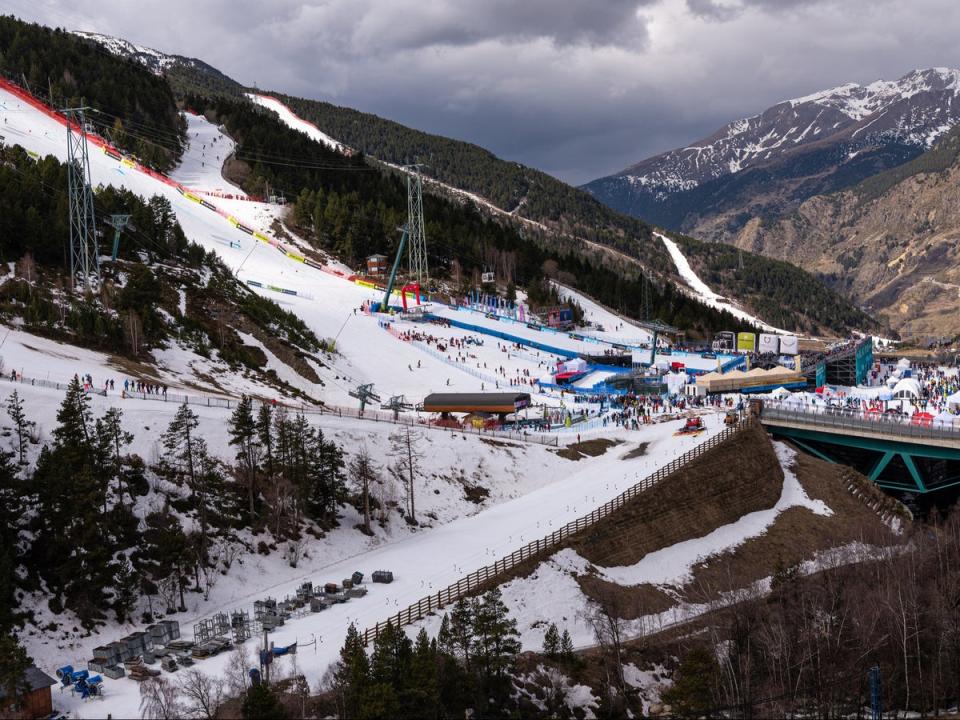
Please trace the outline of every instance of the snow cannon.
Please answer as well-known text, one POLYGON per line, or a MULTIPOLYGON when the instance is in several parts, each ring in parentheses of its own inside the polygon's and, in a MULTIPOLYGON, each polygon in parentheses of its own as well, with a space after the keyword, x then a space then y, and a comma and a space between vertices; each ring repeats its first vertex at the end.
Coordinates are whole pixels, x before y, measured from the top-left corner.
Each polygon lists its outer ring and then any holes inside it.
POLYGON ((68 686, 72 683, 73 665, 66 665, 59 668, 55 671, 56 676, 64 687, 68 686))
POLYGON ((89 677, 89 670, 78 670, 71 673, 71 680, 74 684, 81 680, 84 680, 89 677))
POLYGON ((85 700, 94 696, 102 696, 102 677, 99 675, 88 678, 80 678, 75 685, 75 689, 80 695, 81 699, 85 700))

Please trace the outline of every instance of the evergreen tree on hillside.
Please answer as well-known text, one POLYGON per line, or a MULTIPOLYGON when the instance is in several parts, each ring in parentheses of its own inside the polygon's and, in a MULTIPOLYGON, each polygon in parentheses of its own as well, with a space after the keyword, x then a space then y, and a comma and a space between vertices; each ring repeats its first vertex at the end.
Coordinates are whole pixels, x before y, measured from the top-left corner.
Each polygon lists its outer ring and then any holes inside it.
POLYGON ((244 720, 284 720, 288 715, 276 692, 264 683, 259 683, 248 689, 243 701, 241 711, 244 720))
POLYGON ((187 539, 181 524, 168 505, 161 510, 149 513, 144 519, 144 528, 141 541, 133 554, 133 565, 140 578, 140 586, 144 594, 151 598, 160 592, 162 584, 167 581, 172 582, 174 594, 165 598, 170 604, 165 608, 166 612, 173 612, 177 609, 172 602, 175 594, 179 599, 179 609, 185 612, 184 593, 184 583, 187 565, 187 539))
POLYGON ((236 448, 236 459, 238 472, 245 484, 247 504, 247 523, 251 525, 255 522, 257 516, 258 488, 258 479, 262 449, 256 421, 253 414, 252 401, 249 396, 243 395, 240 402, 232 414, 229 428, 230 444, 236 448))
POLYGON ((16 389, 9 397, 7 401, 7 409, 8 415, 13 423, 16 440, 17 461, 21 466, 25 464, 26 460, 26 451, 30 433, 35 424, 27 419, 24 408, 24 404, 16 389))
POLYGON ((342 450, 333 440, 327 441, 321 429, 317 429, 311 438, 311 446, 308 456, 308 467, 303 497, 305 512, 312 519, 326 525, 332 524, 336 518, 337 509, 344 493, 345 475, 345 463, 342 450))
POLYGON ((473 650, 482 688, 487 696, 504 700, 509 690, 509 679, 508 674, 514 667, 521 648, 515 620, 510 617, 506 606, 503 602, 499 588, 495 588, 485 593, 477 606, 473 621, 474 635, 473 650))
POLYGON ((123 482, 124 450, 133 442, 134 436, 123 428, 122 419, 122 410, 110 407, 102 418, 97 419, 95 424, 96 448, 98 463, 102 470, 104 486, 102 490, 105 515, 107 511, 107 501, 109 493, 109 485, 112 480, 115 490, 115 496, 118 505, 122 504, 123 482))
POLYGON ((462 598, 457 601, 449 615, 448 634, 440 640, 442 646, 461 661, 468 673, 472 670, 474 635, 474 625, 478 609, 475 599, 462 598))
POLYGON ((105 503, 104 469, 95 447, 95 427, 87 396, 76 376, 70 384, 57 415, 58 425, 53 429, 53 445, 42 448, 33 479, 33 485, 37 500, 36 537, 32 550, 37 559, 36 565, 53 595, 52 608, 56 613, 62 605, 75 611, 86 628, 103 617, 103 610, 107 605, 113 573, 113 538, 102 514, 105 503))
POLYGON ((32 663, 25 650, 11 633, 4 631, 0 633, 0 687, 4 692, 3 703, 5 707, 16 707, 18 703, 29 690, 29 686, 24 675, 32 663))
POLYGON ((341 718, 361 718, 365 700, 370 684, 370 665, 362 639, 355 625, 351 623, 348 628, 344 645, 341 649, 339 660, 334 671, 334 687, 337 694, 341 718))
POLYGON ((401 696, 405 694, 408 682, 412 649, 410 641, 403 630, 395 627, 390 622, 376 637, 370 664, 371 685, 368 691, 365 712, 369 717, 398 717, 401 711, 401 696))
POLYGON ((19 538, 24 502, 24 482, 18 479, 18 468, 13 461, 13 455, 0 448, 0 635, 11 631, 17 616, 16 590, 17 586, 16 568, 19 561, 19 538))
POLYGON ((199 540, 196 551, 197 565, 206 564, 208 557, 210 526, 219 516, 218 512, 224 498, 223 487, 223 478, 215 459, 210 456, 206 442, 197 432, 199 418, 185 402, 179 409, 161 439, 166 454, 163 460, 164 469, 176 483, 185 483, 190 493, 189 501, 196 513, 199 527, 199 540))
POLYGON ((256 431, 263 454, 264 468, 268 480, 273 478, 275 473, 274 460, 274 424, 273 411, 271 406, 267 404, 262 404, 257 414, 256 423, 256 431))
POLYGON ((401 712, 407 716, 417 714, 421 717, 430 719, 437 718, 440 713, 440 697, 438 685, 440 666, 440 661, 436 641, 431 641, 425 629, 421 628, 413 645, 406 691, 400 698, 401 712))
POLYGON ((545 633, 543 645, 543 653, 547 658, 555 659, 560 655, 560 636, 557 627, 555 623, 551 623, 545 633))

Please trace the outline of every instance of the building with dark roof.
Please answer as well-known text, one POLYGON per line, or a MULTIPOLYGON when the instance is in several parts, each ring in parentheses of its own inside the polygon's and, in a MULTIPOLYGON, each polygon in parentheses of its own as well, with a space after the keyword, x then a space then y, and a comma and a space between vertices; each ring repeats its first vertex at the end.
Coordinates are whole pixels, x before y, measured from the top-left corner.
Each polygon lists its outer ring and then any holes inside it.
POLYGON ((32 664, 26 670, 24 674, 24 681, 27 688, 18 701, 14 702, 6 697, 6 689, 0 685, 0 717, 19 720, 49 717, 53 712, 51 686, 57 684, 55 680, 32 664))
POLYGON ((485 413, 503 415, 513 413, 530 405, 531 399, 529 393, 434 393, 427 396, 423 401, 422 410, 426 412, 437 412, 445 414, 453 412, 472 413, 485 413))

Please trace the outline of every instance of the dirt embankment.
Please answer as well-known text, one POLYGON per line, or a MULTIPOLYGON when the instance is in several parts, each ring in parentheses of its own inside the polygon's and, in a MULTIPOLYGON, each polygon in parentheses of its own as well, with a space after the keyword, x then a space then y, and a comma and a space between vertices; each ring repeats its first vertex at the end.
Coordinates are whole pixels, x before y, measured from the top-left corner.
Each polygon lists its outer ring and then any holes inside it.
POLYGON ((865 477, 845 466, 833 464, 798 452, 794 471, 801 486, 810 498, 823 501, 833 512, 828 516, 815 514, 807 508, 793 507, 785 510, 763 534, 748 540, 731 551, 715 556, 693 568, 693 579, 683 592, 690 601, 704 601, 720 593, 744 587, 756 581, 820 557, 824 561, 841 563, 855 560, 858 546, 883 546, 898 542, 900 538, 888 523, 895 518, 908 522, 900 504, 885 494, 865 477), (822 555, 831 550, 834 556, 828 560, 822 555))
POLYGON ((745 430, 691 463, 676 475, 635 498, 618 511, 572 540, 570 544, 578 553, 592 563, 608 567, 634 564, 647 554, 689 539, 702 536, 721 526, 734 522, 745 514, 772 507, 780 496, 783 480, 782 470, 766 435, 758 426, 745 430))

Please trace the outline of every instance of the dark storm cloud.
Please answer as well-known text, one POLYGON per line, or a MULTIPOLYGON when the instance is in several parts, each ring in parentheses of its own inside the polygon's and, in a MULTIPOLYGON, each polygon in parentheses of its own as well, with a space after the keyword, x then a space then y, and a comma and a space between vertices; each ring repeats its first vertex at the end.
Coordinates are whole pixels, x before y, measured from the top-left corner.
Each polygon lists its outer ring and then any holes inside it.
POLYGON ((621 169, 649 155, 699 139, 731 120, 759 112, 775 102, 848 82, 893 79, 916 67, 959 64, 953 29, 960 26, 960 4, 948 0, 644 0, 138 0, 8 0, 3 10, 51 25, 104 32, 165 51, 202 58, 243 83, 356 107, 421 129, 475 142, 506 158, 535 166, 576 183, 621 169))

